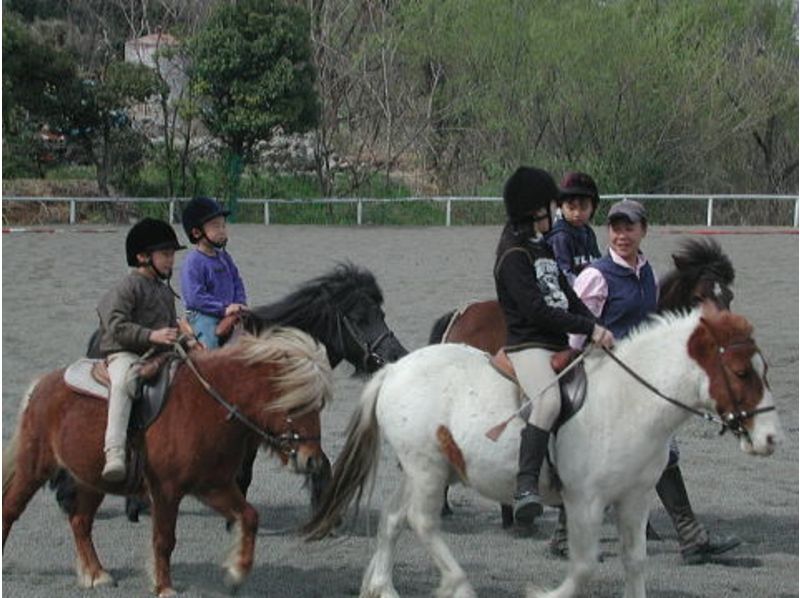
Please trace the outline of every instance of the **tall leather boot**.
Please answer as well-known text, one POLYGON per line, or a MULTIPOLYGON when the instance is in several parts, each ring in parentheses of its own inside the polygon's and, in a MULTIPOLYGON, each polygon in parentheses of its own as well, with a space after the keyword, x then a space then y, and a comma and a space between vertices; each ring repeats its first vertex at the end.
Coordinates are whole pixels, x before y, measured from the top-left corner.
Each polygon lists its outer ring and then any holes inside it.
POLYGON ((741 542, 739 538, 734 535, 728 535, 716 537, 709 533, 703 525, 696 519, 691 506, 680 469, 677 464, 666 468, 656 486, 656 491, 672 521, 677 533, 682 557, 684 562, 688 564, 701 564, 709 561, 712 556, 721 554, 738 546, 741 542))
POLYGON ((519 459, 519 470, 517 476, 517 489, 514 499, 514 516, 518 523, 529 526, 543 511, 538 486, 538 480, 542 464, 547 451, 549 436, 550 432, 527 423, 521 432, 521 441, 519 459))

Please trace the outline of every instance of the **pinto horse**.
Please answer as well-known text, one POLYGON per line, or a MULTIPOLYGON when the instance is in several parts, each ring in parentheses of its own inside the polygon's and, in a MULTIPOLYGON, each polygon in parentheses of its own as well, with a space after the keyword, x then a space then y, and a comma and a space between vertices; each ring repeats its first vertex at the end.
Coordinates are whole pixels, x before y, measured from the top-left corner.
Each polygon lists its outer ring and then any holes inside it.
POLYGON ((276 328, 259 337, 247 335, 236 344, 216 351, 195 353, 177 369, 166 405, 152 426, 129 437, 129 447, 142 455, 142 468, 129 468, 129 480, 112 484, 102 480, 104 433, 108 402, 76 392, 64 383, 64 369, 50 372, 33 384, 23 399, 14 436, 3 452, 3 547, 13 525, 35 493, 60 466, 76 480, 74 507, 68 518, 76 541, 79 584, 85 588, 114 583, 110 574, 103 569, 95 551, 91 533, 94 517, 106 494, 121 494, 147 487, 152 501, 155 592, 160 596, 173 595, 170 567, 179 505, 185 494, 193 495, 234 523, 240 533, 227 567, 227 582, 235 587, 242 583, 252 567, 259 514, 244 498, 234 479, 247 448, 256 440, 274 451, 298 473, 307 474, 323 466, 319 413, 332 394, 332 375, 324 348, 303 332, 289 328, 276 328))
MULTIPOLYGON (((584 358, 588 391, 583 407, 562 426, 551 447, 556 474, 546 465, 539 483, 547 504, 565 504, 568 512, 569 576, 554 592, 535 596, 572 597, 582 589, 598 561, 600 532, 606 506, 615 507, 625 575, 625 597, 644 598, 645 528, 649 503, 648 497, 668 460, 668 441, 677 428, 693 414, 723 421, 739 438, 740 449, 752 455, 770 455, 779 441, 779 424, 766 376, 767 367, 745 318, 706 303, 690 312, 669 312, 635 331, 607 355, 596 348, 584 358)), ((487 354, 467 345, 443 344, 421 348, 377 373, 366 387, 350 423, 344 448, 334 465, 332 481, 324 495, 321 509, 304 529, 309 538, 320 539, 338 523, 348 505, 370 485, 378 462, 383 436, 400 462, 400 484, 384 506, 377 534, 377 547, 362 580, 361 595, 373 597, 398 596, 392 581, 395 544, 407 521, 443 575, 436 595, 466 597, 475 595, 466 575, 449 550, 440 531, 440 496, 446 484, 460 481, 495 501, 510 503, 514 491, 522 421, 516 417, 495 443, 486 433, 519 408, 517 386, 491 367, 487 354)))
MULTIPOLYGON (((385 322, 382 292, 373 274, 367 269, 343 262, 327 273, 304 283, 289 295, 275 303, 253 308, 242 323, 244 329, 254 334, 274 324, 301 329, 325 345, 331 369, 343 361, 350 363, 358 374, 372 374, 385 363, 395 361, 408 353, 385 322)), ((61 469, 50 483, 63 510, 69 515, 74 497, 74 485, 68 474, 61 469)), ((330 478, 330 463, 324 454, 322 466, 310 474, 312 511, 316 507, 323 488, 330 478)), ((247 452, 236 480, 245 496, 252 480, 252 470, 258 446, 254 444, 247 452)), ((126 498, 126 513, 130 521, 138 521, 139 514, 147 505, 143 499, 131 496, 126 498)), ((96 332, 89 344, 88 357, 100 357, 96 332)))
MULTIPOLYGON (((675 269, 667 273, 660 281, 658 311, 689 309, 706 299, 713 301, 720 309, 729 309, 734 296, 730 288, 734 281, 735 272, 730 260, 716 241, 709 239, 687 239, 682 243, 678 252, 672 255, 675 269)), ((493 354, 506 344, 506 330, 505 317, 497 300, 487 300, 468 304, 443 316, 436 321, 430 333, 429 344, 440 343, 463 343, 493 354)), ((502 505, 502 520, 504 528, 513 525, 513 511, 510 505, 502 505)), ((445 491, 443 514, 452 514, 445 491)))

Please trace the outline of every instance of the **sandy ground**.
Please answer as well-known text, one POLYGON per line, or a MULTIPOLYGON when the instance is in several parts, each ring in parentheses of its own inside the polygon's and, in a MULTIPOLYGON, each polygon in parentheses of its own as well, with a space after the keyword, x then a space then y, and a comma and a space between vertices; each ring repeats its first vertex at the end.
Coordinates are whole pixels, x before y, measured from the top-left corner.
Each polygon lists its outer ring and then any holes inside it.
MULTIPOLYGON (((717 437, 717 429, 700 421, 691 421, 680 430, 684 472, 696 512, 711 529, 740 535, 743 545, 716 563, 698 567, 681 566, 674 531, 661 507, 655 509, 651 519, 667 540, 649 543, 648 586, 651 597, 680 598, 699 596, 798 596, 798 239, 792 234, 736 234, 716 236, 737 268, 735 308, 753 321, 760 345, 770 364, 770 378, 787 435, 779 453, 766 460, 743 455, 731 436, 717 437)), ((442 313, 469 299, 493 297, 491 270, 498 228, 334 228, 233 225, 231 248, 247 284, 251 305, 276 301, 296 285, 347 259, 372 269, 385 292, 387 321, 409 350, 425 345, 432 322, 442 313)), ((125 230, 113 228, 94 234, 59 227, 53 234, 3 234, 2 377, 3 440, 10 438, 22 392, 36 375, 78 359, 97 320, 93 309, 102 292, 126 271, 122 252, 125 230)), ((395 485, 398 471, 386 446, 372 502, 346 534, 318 543, 306 544, 292 531, 308 517, 308 501, 301 480, 265 456, 259 456, 251 498, 261 515, 255 567, 240 596, 344 596, 357 594, 364 568, 370 556, 381 503, 395 485)), ((150 519, 134 525, 124 519, 122 498, 110 497, 101 508, 94 531, 98 552, 119 586, 90 593, 78 590, 73 570, 74 550, 70 531, 50 491, 40 491, 12 531, 3 558, 2 588, 7 596, 139 596, 149 591, 150 519)), ((498 508, 468 489, 456 488, 451 495, 458 513, 444 523, 445 538, 481 596, 521 596, 527 583, 553 587, 563 579, 567 565, 548 556, 546 544, 556 513, 548 510, 533 536, 501 530, 498 508)), ((181 509, 172 571, 177 589, 187 596, 220 596, 226 593, 219 567, 230 544, 221 519, 190 498, 181 509)), ((400 538, 395 575, 396 588, 404 596, 428 596, 438 584, 438 572, 414 536, 408 531, 400 538)), ((336 400, 323 414, 325 450, 334 458, 343 444, 343 432, 363 384, 346 364, 337 369, 336 400)), ((588 592, 592 596, 620 596, 622 571, 615 532, 610 524, 604 527, 603 549, 607 556, 588 592)), ((665 272, 681 236, 666 228, 652 228, 644 246, 658 271, 665 272)))

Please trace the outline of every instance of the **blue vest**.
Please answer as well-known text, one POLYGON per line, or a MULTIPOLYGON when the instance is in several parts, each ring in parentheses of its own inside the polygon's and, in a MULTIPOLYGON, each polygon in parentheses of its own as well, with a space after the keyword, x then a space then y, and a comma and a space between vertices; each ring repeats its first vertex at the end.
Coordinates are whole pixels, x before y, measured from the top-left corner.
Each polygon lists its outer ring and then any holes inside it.
POLYGON ((600 323, 611 331, 617 339, 624 338, 633 327, 638 325, 646 319, 648 315, 655 312, 657 307, 657 289, 653 270, 648 262, 641 269, 639 278, 632 269, 621 266, 616 263, 607 255, 592 263, 591 267, 595 268, 603 274, 608 286, 608 296, 599 319, 600 323))

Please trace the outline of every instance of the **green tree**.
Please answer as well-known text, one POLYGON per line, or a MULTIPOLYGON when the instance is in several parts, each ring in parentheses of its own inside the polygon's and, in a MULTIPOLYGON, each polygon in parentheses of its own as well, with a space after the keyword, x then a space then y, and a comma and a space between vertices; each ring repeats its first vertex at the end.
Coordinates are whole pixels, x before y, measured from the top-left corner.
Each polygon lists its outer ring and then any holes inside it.
POLYGON ((31 173, 35 168, 42 174, 41 165, 37 158, 39 148, 35 142, 36 134, 43 125, 48 124, 59 109, 59 96, 63 88, 75 77, 75 65, 71 55, 50 47, 35 37, 15 13, 5 13, 3 20, 3 138, 4 172, 31 173))
POLYGON ((143 65, 118 61, 110 64, 99 76, 89 79, 74 79, 61 98, 60 128, 69 134, 72 141, 79 144, 97 169, 97 181, 101 193, 108 194, 112 170, 130 176, 141 162, 144 139, 131 129, 131 121, 127 112, 130 107, 160 93, 164 84, 152 69, 143 65), (113 168, 125 165, 119 169, 113 168))
POLYGON ((314 86, 314 71, 311 63, 308 14, 300 7, 275 0, 242 0, 236 3, 219 5, 210 17, 205 28, 188 40, 187 47, 191 63, 190 70, 201 118, 211 133, 222 140, 228 150, 231 178, 229 185, 233 209, 242 164, 251 161, 255 144, 270 139, 277 126, 287 133, 307 131, 317 123, 318 107, 314 86))

